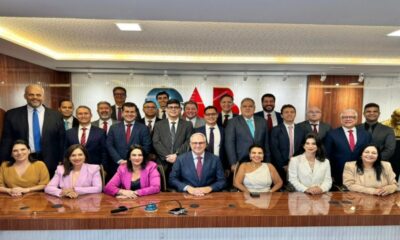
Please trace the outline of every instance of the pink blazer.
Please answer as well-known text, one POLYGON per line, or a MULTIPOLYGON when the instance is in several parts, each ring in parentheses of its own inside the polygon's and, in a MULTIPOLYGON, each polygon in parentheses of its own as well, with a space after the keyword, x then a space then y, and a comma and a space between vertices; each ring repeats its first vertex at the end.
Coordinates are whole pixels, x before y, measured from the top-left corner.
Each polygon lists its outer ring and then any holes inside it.
MULTIPOLYGON (((160 191, 160 177, 159 173, 157 169, 157 164, 151 161, 149 161, 146 166, 145 169, 141 170, 140 178, 140 182, 141 188, 137 192, 139 196, 141 196, 159 193, 160 191)), ((113 177, 104 188, 104 193, 114 196, 118 193, 119 189, 131 189, 131 184, 132 172, 129 171, 126 164, 121 164, 116 173, 113 177)))
POLYGON ((45 188, 45 192, 51 195, 60 196, 62 189, 67 188, 74 188, 79 195, 93 193, 100 193, 102 190, 102 182, 100 173, 100 169, 99 165, 89 164, 84 163, 82 167, 78 178, 75 184, 75 187, 72 186, 72 181, 71 174, 67 175, 68 176, 63 177, 64 170, 64 166, 60 165, 58 166, 54 176, 49 183, 45 188))

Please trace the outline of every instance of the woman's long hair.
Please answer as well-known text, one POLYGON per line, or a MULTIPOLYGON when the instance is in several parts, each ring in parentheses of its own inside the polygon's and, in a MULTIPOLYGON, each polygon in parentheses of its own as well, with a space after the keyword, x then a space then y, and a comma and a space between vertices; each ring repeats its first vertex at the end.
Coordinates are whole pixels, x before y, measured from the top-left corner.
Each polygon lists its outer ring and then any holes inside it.
MULTIPOLYGON (((374 147, 377 151, 378 155, 376 160, 373 165, 373 169, 375 170, 377 182, 381 180, 381 175, 383 171, 383 167, 381 161, 381 152, 379 148, 374 144, 367 144, 363 149, 361 153, 362 153, 365 151, 366 148, 370 147, 374 147)), ((361 155, 357 160, 356 162, 357 172, 358 174, 363 175, 364 173, 364 167, 362 158, 362 154, 361 155)))
POLYGON ((127 167, 130 172, 134 172, 132 163, 130 159, 131 152, 136 149, 139 149, 141 152, 143 156, 143 160, 141 164, 141 169, 145 169, 149 160, 148 159, 146 154, 145 153, 144 149, 139 145, 132 145, 129 150, 126 157, 127 161, 127 167))
POLYGON ((312 132, 310 133, 308 133, 302 142, 302 146, 303 146, 301 149, 300 154, 303 154, 305 151, 304 146, 307 140, 310 139, 314 139, 317 147, 317 152, 316 150, 315 156, 318 161, 323 162, 325 161, 326 155, 324 147, 323 147, 321 139, 318 136, 318 135, 312 132))
POLYGON ((67 150, 65 154, 64 161, 63 160, 64 172, 63 177, 64 177, 70 174, 70 173, 73 169, 73 166, 71 162, 70 163, 70 158, 73 152, 77 149, 83 150, 82 151, 85 157, 85 162, 87 162, 89 158, 88 152, 87 151, 85 147, 80 144, 73 144, 75 145, 71 145, 67 150))
MULTIPOLYGON (((27 141, 20 139, 19 139, 15 141, 12 147, 13 150, 14 146, 20 144, 26 146, 29 151, 31 150, 31 149, 27 141)), ((11 157, 9 161, 8 162, 7 166, 9 167, 13 165, 16 161, 12 156, 12 155, 11 153, 11 157)), ((33 163, 34 162, 38 160, 32 158, 31 154, 29 154, 28 157, 29 162, 33 163)))

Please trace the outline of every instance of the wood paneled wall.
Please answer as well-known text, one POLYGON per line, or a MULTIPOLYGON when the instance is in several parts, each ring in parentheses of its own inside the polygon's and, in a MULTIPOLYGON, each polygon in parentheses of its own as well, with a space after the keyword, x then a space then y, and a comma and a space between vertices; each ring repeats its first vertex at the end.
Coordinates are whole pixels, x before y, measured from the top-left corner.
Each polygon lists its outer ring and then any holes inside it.
POLYGON ((320 75, 310 75, 308 78, 308 83, 307 106, 316 106, 322 109, 322 121, 329 123, 335 128, 340 126, 340 122, 339 115, 342 110, 350 108, 355 109, 359 115, 358 121, 361 123, 361 119, 363 99, 363 83, 358 83, 358 76, 328 76, 324 82, 320 82, 320 75))
POLYGON ((25 100, 23 99, 24 89, 28 84, 35 83, 41 84, 45 90, 45 99, 44 104, 49 107, 57 109, 59 100, 65 98, 71 98, 71 74, 67 72, 60 72, 43 67, 11 57, 6 55, 0 54, 0 108, 6 110, 26 104, 25 100))

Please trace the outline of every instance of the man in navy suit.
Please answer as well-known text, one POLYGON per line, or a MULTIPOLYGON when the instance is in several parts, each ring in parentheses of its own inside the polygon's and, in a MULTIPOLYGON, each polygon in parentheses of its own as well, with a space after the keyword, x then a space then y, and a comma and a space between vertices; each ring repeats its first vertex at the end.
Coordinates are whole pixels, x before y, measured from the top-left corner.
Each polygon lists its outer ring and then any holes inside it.
POLYGON ((218 116, 217 121, 217 123, 220 127, 221 125, 224 129, 226 127, 229 120, 239 115, 232 112, 232 109, 234 104, 234 100, 232 96, 228 94, 224 94, 220 99, 220 103, 221 111, 218 116))
POLYGON ((190 146, 192 151, 179 155, 173 167, 169 179, 170 186, 181 192, 187 192, 190 194, 198 196, 202 196, 211 192, 215 192, 220 191, 224 188, 226 180, 225 180, 223 168, 221 162, 218 157, 209 152, 205 151, 206 147, 206 138, 204 134, 200 133, 194 133, 190 139, 190 146))
POLYGON ((79 106, 76 110, 76 115, 79 122, 79 126, 67 130, 66 134, 66 138, 65 149, 74 144, 80 144, 84 146, 88 152, 89 159, 86 159, 86 162, 91 164, 106 165, 107 154, 106 143, 105 145, 106 138, 106 134, 104 130, 91 124, 92 113, 89 107, 85 106, 79 106))
POLYGON ((112 160, 109 164, 115 166, 111 170, 113 175, 120 164, 126 163, 128 159, 126 159, 128 150, 129 150, 130 146, 137 144, 142 146, 146 154, 150 152, 152 143, 149 130, 145 125, 135 120, 137 116, 137 112, 138 110, 135 104, 131 102, 125 102, 122 107, 122 114, 124 119, 125 120, 121 122, 112 126, 111 127, 108 134, 106 143, 108 152, 112 160))
POLYGON ((353 109, 346 109, 340 113, 340 118, 342 126, 338 128, 331 130, 327 135, 325 139, 325 146, 328 158, 330 161, 331 166, 332 176, 336 185, 341 186, 342 184, 342 178, 344 166, 347 161, 354 161, 361 157, 362 149, 369 143, 371 142, 371 136, 363 127, 355 128, 357 122, 358 116, 357 112, 353 109))
POLYGON ((276 98, 273 94, 267 93, 262 96, 261 101, 263 109, 263 111, 258 111, 260 112, 255 113, 255 115, 263 118, 267 121, 267 125, 269 132, 271 132, 273 127, 277 126, 279 124, 283 123, 283 120, 280 113, 274 111, 276 98))
POLYGON ((273 162, 280 176, 285 183, 286 179, 288 163, 291 157, 295 155, 299 152, 302 147, 302 143, 305 137, 305 133, 302 127, 294 123, 296 115, 296 109, 292 104, 287 104, 282 106, 281 110, 281 114, 283 118, 283 123, 280 124, 272 129, 271 134, 271 145, 270 145, 272 154, 273 162))
POLYGON ((97 111, 99 118, 98 120, 92 122, 92 126, 93 125, 102 129, 106 132, 106 136, 107 135, 111 126, 120 122, 111 118, 112 112, 112 108, 110 103, 106 101, 101 101, 97 103, 97 111))
POLYGON ((0 161, 9 160, 11 153, 12 146, 17 139, 22 139, 28 142, 31 148, 32 156, 37 159, 43 160, 48 168, 50 175, 54 174, 57 166, 63 159, 65 132, 64 124, 60 113, 46 107, 42 104, 44 100, 44 89, 39 85, 34 84, 26 86, 24 96, 28 105, 8 110, 5 116, 4 130, 0 147, 0 161), (38 145, 35 146, 35 140, 33 118, 34 112, 37 112, 40 132, 38 145))
POLYGON ((266 121, 262 118, 254 115, 255 109, 255 103, 253 99, 249 98, 244 98, 241 103, 240 109, 242 114, 230 120, 225 130, 225 148, 232 172, 235 172, 237 163, 249 159, 249 147, 255 144, 257 144, 264 147, 265 154, 264 156, 265 160, 270 161, 270 156, 271 156, 269 148, 268 131, 266 121))

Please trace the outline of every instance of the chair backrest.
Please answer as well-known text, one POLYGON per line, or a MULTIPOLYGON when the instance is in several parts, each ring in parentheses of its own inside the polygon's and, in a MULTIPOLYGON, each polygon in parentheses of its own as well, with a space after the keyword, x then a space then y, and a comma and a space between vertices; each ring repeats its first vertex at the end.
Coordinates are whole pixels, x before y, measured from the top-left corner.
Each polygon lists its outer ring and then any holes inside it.
POLYGON ((104 169, 103 165, 100 165, 100 172, 102 180, 102 185, 103 189, 105 185, 105 179, 107 174, 105 170, 104 169))
POLYGON ((162 192, 166 192, 167 191, 167 187, 166 178, 163 166, 161 164, 157 164, 157 169, 160 175, 160 179, 161 189, 162 192))

